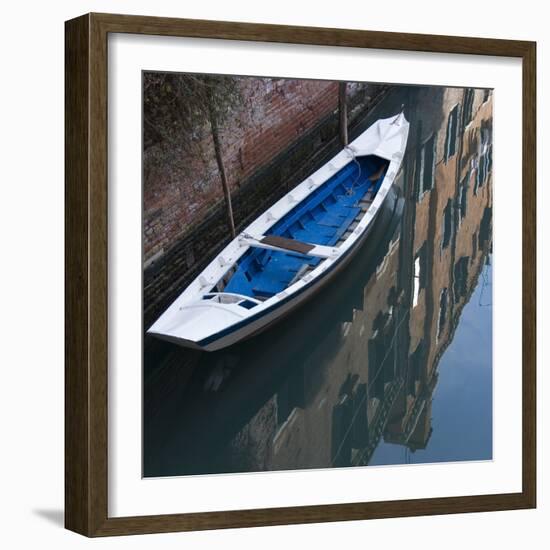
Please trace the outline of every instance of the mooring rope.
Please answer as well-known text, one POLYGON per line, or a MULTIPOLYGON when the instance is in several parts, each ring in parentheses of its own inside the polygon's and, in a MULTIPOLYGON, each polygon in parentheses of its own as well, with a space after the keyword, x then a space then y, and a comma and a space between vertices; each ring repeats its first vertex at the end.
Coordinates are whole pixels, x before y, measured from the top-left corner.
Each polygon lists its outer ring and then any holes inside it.
POLYGON ((356 157, 355 153, 352 147, 347 144, 344 149, 351 157, 353 162, 357 165, 358 171, 357 176, 350 186, 350 188, 346 189, 346 196, 352 196, 355 190, 355 185, 359 180, 361 176, 361 166, 359 162, 356 157))

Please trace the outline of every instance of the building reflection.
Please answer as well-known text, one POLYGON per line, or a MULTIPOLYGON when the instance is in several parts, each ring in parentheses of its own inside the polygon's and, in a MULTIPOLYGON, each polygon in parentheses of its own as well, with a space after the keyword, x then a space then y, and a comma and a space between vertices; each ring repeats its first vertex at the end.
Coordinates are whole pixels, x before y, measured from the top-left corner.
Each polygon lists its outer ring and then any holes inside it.
POLYGON ((164 356, 164 364, 145 382, 144 471, 145 476, 247 471, 337 467, 368 465, 380 441, 401 445, 413 452, 427 447, 432 431, 431 401, 437 382, 439 361, 453 338, 462 310, 476 287, 481 270, 490 259, 492 239, 492 93, 488 90, 410 87, 396 93, 395 101, 402 101, 411 126, 407 153, 396 181, 401 197, 395 198, 370 239, 366 252, 356 259, 328 291, 279 326, 243 344, 215 354, 191 354, 174 350, 164 356))

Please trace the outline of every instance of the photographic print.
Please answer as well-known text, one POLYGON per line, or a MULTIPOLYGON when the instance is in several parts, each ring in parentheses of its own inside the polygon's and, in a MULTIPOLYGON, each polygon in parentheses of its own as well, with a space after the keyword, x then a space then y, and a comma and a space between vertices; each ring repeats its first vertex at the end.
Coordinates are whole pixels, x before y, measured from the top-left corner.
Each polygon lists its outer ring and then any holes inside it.
POLYGON ((142 72, 143 449, 143 477, 154 477, 491 460, 493 452, 492 285, 492 151, 493 91, 489 89, 181 73, 142 72))

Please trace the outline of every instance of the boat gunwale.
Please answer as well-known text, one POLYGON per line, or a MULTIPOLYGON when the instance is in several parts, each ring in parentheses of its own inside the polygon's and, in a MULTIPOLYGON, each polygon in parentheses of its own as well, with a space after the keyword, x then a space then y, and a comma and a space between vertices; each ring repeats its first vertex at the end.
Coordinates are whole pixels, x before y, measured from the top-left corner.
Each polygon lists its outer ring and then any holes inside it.
MULTIPOLYGON (((347 247, 336 259, 328 258, 320 263, 310 274, 311 278, 307 281, 300 279, 283 291, 260 303, 256 308, 243 310, 243 315, 240 320, 219 331, 199 340, 184 339, 169 333, 161 333, 149 332, 162 336, 166 335, 169 340, 173 342, 177 340, 191 342, 200 348, 206 350, 206 346, 238 330, 271 312, 289 301, 298 297, 315 284, 320 284, 326 276, 332 273, 336 268, 343 267, 342 263, 348 256, 359 249, 361 239, 374 220, 380 209, 378 207, 372 219, 363 229, 352 246, 347 247), (328 261, 332 264, 323 269, 314 277, 314 273, 328 261), (291 287, 297 287, 291 292, 287 292, 291 287), (284 292, 285 296, 281 296, 284 292)), ((193 308, 199 302, 192 302, 180 307, 181 310, 193 308)), ((391 183, 385 192, 384 199, 391 187, 391 183)), ((353 234, 346 240, 351 238, 353 234)))

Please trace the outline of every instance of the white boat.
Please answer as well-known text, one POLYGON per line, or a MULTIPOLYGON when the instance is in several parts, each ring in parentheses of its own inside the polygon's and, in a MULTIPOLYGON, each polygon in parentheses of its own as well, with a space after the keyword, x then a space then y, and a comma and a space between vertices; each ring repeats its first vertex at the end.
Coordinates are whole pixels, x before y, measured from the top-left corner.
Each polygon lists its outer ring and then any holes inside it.
POLYGON ((378 120, 326 164, 280 199, 227 245, 151 326, 147 332, 160 338, 182 346, 209 351, 219 350, 254 335, 288 314, 336 276, 363 244, 391 187, 402 161, 408 137, 409 123, 401 113, 392 117, 378 120))

